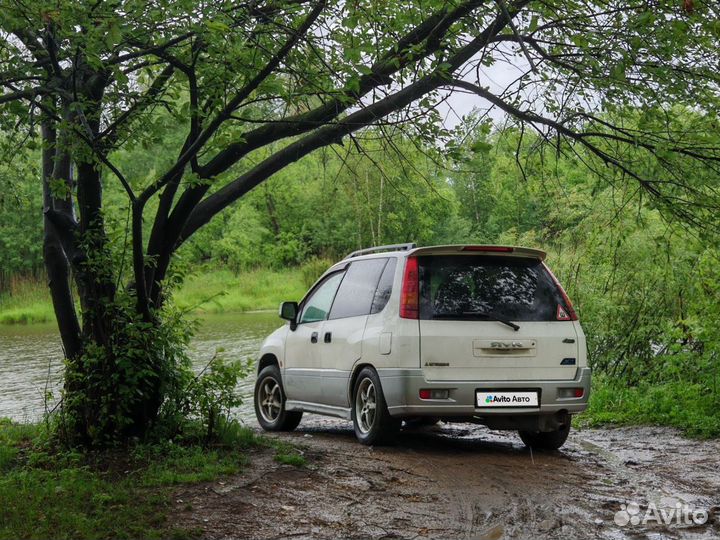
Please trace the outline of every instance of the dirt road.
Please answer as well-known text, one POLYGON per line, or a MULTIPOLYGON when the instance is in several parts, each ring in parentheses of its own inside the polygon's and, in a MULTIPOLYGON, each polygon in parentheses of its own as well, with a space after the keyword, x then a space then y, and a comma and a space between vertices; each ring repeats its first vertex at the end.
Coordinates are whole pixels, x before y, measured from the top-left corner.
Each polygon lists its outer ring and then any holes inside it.
POLYGON ((623 428, 574 431, 568 443, 558 452, 541 454, 528 451, 514 433, 492 432, 480 426, 442 424, 431 428, 404 432, 395 447, 369 448, 356 444, 350 423, 307 416, 296 433, 278 435, 302 446, 309 465, 303 468, 276 464, 268 452, 254 454, 245 473, 221 483, 184 489, 177 492, 176 519, 184 526, 201 529, 205 538, 298 538, 499 539, 503 538, 720 539, 720 441, 692 441, 664 428, 623 428), (684 509, 709 511, 707 523, 685 522, 684 509))

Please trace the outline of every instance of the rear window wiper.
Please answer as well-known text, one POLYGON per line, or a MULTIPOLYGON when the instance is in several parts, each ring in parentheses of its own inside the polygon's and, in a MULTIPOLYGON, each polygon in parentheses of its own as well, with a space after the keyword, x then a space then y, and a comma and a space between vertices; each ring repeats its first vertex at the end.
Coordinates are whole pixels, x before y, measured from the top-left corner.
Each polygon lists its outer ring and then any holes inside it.
POLYGON ((464 311, 460 312, 453 312, 435 313, 432 318, 450 318, 460 316, 465 316, 481 318, 488 320, 496 321, 506 325, 512 328, 516 331, 520 330, 520 326, 510 321, 491 312, 477 311, 464 311))

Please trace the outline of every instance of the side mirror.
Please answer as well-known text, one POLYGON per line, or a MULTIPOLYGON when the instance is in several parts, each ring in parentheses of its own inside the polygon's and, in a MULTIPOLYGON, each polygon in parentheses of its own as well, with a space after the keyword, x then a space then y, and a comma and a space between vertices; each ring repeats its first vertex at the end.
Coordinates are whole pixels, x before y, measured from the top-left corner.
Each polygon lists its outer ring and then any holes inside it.
POLYGON ((297 302, 281 302, 279 310, 279 314, 280 318, 290 321, 290 328, 294 331, 297 326, 297 318, 299 309, 297 302))

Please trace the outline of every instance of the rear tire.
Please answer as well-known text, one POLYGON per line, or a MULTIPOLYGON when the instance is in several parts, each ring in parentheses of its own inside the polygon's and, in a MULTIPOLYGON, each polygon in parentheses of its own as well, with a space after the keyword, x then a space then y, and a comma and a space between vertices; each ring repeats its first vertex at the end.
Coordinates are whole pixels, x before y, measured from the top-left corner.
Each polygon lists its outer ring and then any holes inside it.
POLYGON ((362 369, 355 383, 353 394, 352 409, 352 418, 356 437, 360 443, 368 445, 392 444, 399 431, 402 420, 391 417, 387 408, 379 377, 374 369, 367 367, 362 369))
POLYGON ((255 411, 258 422, 264 431, 292 431, 297 427, 302 418, 302 411, 286 411, 285 406, 286 399, 278 366, 271 365, 262 369, 258 375, 255 385, 254 396, 255 411))
POLYGON ((571 423, 570 417, 567 421, 556 430, 548 432, 530 431, 519 431, 519 436, 526 446, 539 450, 556 450, 563 446, 567 439, 570 431, 571 423))

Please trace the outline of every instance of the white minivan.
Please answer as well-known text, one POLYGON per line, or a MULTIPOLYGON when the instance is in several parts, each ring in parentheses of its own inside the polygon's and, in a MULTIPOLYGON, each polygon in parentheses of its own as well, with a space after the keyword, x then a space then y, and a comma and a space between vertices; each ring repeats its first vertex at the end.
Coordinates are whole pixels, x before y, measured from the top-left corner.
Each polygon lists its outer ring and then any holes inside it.
POLYGON ((572 415, 587 408, 591 379, 584 334, 571 302, 544 261, 545 252, 521 247, 474 245, 418 247, 413 244, 374 247, 354 252, 327 270, 299 303, 283 302, 279 315, 289 322, 271 334, 261 346, 254 397, 257 420, 268 431, 294 430, 305 411, 352 420, 358 441, 369 445, 390 442, 404 421, 407 425, 432 424, 438 421, 483 423, 491 429, 517 430, 526 445, 543 449, 557 449, 567 440, 572 415))

